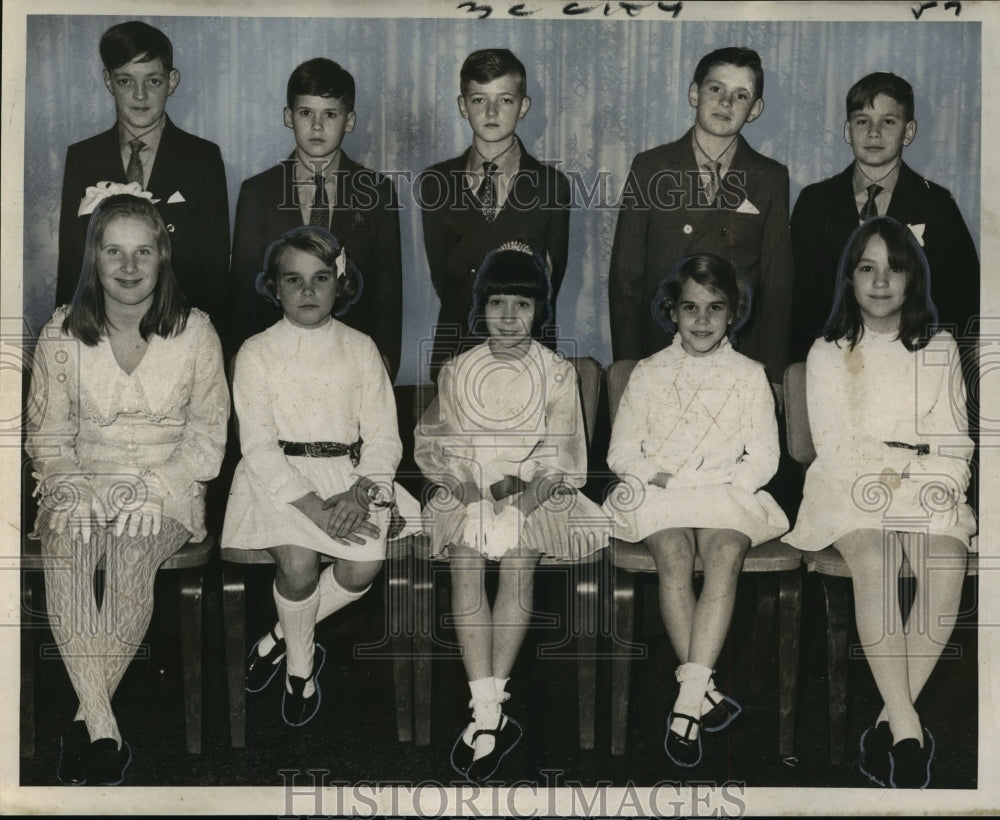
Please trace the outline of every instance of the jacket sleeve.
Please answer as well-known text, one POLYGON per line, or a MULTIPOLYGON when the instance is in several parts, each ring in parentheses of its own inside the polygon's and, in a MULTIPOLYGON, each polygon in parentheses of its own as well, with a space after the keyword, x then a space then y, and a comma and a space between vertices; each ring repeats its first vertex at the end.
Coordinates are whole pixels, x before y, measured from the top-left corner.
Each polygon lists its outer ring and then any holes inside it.
POLYGON ((77 152, 72 145, 67 151, 61 197, 58 239, 58 256, 55 307, 69 303, 75 291, 81 271, 85 231, 77 214, 82 196, 86 186, 82 176, 83 168, 77 152))
POLYGON ((197 232, 198 279, 205 303, 204 308, 209 314, 219 333, 224 338, 228 338, 230 241, 228 193, 223 162, 219 148, 213 143, 208 143, 201 171, 201 191, 198 199, 197 232))
POLYGON ((570 221, 571 209, 570 192, 568 179, 561 173, 553 171, 552 176, 555 192, 546 191, 541 206, 551 210, 549 221, 546 252, 551 265, 552 302, 554 306, 565 274, 568 262, 570 221))
POLYGON ((380 210, 378 234, 375 238, 377 257, 379 291, 377 303, 376 326, 372 335, 380 352, 389 360, 390 381, 394 379, 400 364, 402 324, 402 270, 399 207, 395 188, 389 178, 382 178, 378 186, 379 206, 380 210))
POLYGON ((766 352, 763 362, 767 368, 769 380, 776 383, 781 383, 788 357, 793 280, 793 257, 789 221, 789 180, 787 168, 782 165, 779 172, 773 172, 775 178, 772 184, 773 195, 764 217, 764 224, 761 239, 761 273, 762 293, 759 302, 762 337, 766 339, 766 352))
POLYGON ((646 249, 649 214, 649 207, 638 194, 644 189, 645 176, 637 166, 638 157, 632 163, 626 183, 618 216, 611 256, 609 279, 609 302, 613 360, 642 358, 639 318, 648 306, 643 305, 643 278, 646 265, 646 249))

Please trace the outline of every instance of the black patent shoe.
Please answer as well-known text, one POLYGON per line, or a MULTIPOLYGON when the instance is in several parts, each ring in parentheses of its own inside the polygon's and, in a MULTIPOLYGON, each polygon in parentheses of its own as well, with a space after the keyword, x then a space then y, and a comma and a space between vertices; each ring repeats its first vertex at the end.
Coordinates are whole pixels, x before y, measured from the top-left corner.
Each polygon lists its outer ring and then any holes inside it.
POLYGON ((86 776, 87 785, 94 786, 113 786, 121 784, 124 780, 125 772, 132 760, 131 750, 128 743, 122 740, 121 749, 113 738, 100 738, 90 744, 89 749, 86 776))
POLYGON ((701 732, 692 737, 693 729, 700 725, 701 721, 697 718, 686 714, 670 712, 667 719, 667 731, 664 741, 664 746, 666 753, 672 762, 681 767, 690 768, 695 766, 701 761, 702 753, 701 732), (687 721, 687 727, 682 735, 670 728, 675 717, 687 721))
POLYGON ((713 706, 701 715, 700 721, 702 730, 708 732, 717 732, 726 728, 742 711, 740 703, 716 690, 714 691, 706 691, 705 698, 713 706))
POLYGON ((463 740, 468 727, 460 732, 456 739, 451 750, 450 757, 450 762, 454 771, 464 778, 473 760, 474 753, 474 749, 463 740))
POLYGON ((930 783, 930 769, 935 747, 934 738, 925 726, 922 730, 924 743, 922 747, 916 738, 906 738, 893 745, 889 755, 890 761, 889 782, 892 788, 923 789, 930 783))
POLYGON ((890 752, 892 748, 892 737, 888 721, 882 721, 867 729, 861 737, 858 767, 861 773, 874 783, 884 788, 888 785, 890 778, 890 752))
POLYGON ((60 738, 60 758, 57 770, 57 778, 61 784, 69 786, 78 786, 86 784, 86 765, 91 741, 85 722, 80 720, 75 720, 60 738))
POLYGON ((485 734, 492 735, 494 739, 494 749, 488 754, 472 761, 465 773, 467 779, 474 783, 483 783, 495 774, 501 762, 519 742, 523 733, 521 726, 512 718, 501 714, 496 728, 491 730, 477 730, 473 736, 473 745, 478 736, 485 734))
POLYGON ((281 662, 284 658, 286 653, 286 643, 284 638, 278 638, 273 628, 268 633, 276 643, 266 655, 260 655, 258 648, 263 637, 253 647, 248 658, 245 681, 245 690, 250 693, 256 693, 261 691, 269 685, 281 667, 281 662))
POLYGON ((282 702, 282 716, 285 723, 293 727, 299 727, 309 723, 318 712, 322 698, 318 676, 324 664, 326 655, 324 647, 316 643, 313 664, 313 670, 308 677, 304 678, 288 675, 287 679, 292 691, 286 686, 282 702), (307 697, 303 695, 305 686, 312 679, 314 686, 314 693, 307 697))

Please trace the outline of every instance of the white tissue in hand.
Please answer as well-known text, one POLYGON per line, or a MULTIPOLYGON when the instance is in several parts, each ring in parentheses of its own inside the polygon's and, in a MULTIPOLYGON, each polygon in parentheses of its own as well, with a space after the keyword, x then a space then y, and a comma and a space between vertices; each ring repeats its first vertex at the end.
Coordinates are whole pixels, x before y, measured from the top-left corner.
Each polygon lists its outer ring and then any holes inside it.
POLYGON ((485 550, 487 556, 493 558, 500 558, 511 549, 517 547, 519 541, 520 523, 520 514, 516 506, 507 506, 499 514, 495 515, 491 527, 487 530, 485 550))
POLYGON ((486 530, 491 527, 495 516, 492 505, 486 501, 480 501, 469 505, 466 509, 466 521, 462 537, 463 542, 469 547, 486 550, 486 530))

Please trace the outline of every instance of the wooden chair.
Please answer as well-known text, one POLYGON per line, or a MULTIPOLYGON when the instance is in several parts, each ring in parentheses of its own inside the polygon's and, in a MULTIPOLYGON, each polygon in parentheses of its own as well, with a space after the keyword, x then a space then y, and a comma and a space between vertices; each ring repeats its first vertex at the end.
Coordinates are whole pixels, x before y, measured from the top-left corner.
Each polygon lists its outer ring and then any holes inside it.
MULTIPOLYGON (((181 641, 182 673, 185 710, 186 748, 190 754, 199 754, 202 749, 203 683, 202 673, 203 659, 202 643, 204 582, 205 569, 215 551, 216 540, 210 535, 201 542, 189 541, 160 567, 160 571, 179 571, 179 629, 181 641)), ((33 756, 35 747, 35 666, 38 658, 59 659, 59 650, 54 644, 39 645, 37 637, 48 615, 41 602, 43 562, 39 542, 25 538, 23 542, 22 567, 21 705, 20 752, 22 756, 33 756)))
MULTIPOLYGON (((543 556, 540 567, 566 566, 570 573, 569 587, 574 590, 568 624, 569 633, 559 647, 575 639, 578 664, 579 703, 578 708, 580 749, 594 749, 596 682, 596 649, 599 599, 598 577, 604 565, 603 549, 577 562, 554 561, 543 556)), ((435 578, 447 563, 447 556, 431 556, 429 540, 418 541, 412 589, 416 627, 413 637, 413 671, 415 703, 415 741, 417 745, 428 745, 430 741, 431 666, 433 654, 435 611, 435 578)), ((603 369, 597 361, 589 357, 570 359, 578 374, 586 437, 589 445, 596 421, 603 369)), ((431 388, 422 392, 416 410, 417 419, 431 403, 435 391, 431 388)), ((539 647, 541 655, 554 654, 558 645, 539 647)))
MULTIPOLYGON (((847 694, 848 660, 865 659, 859 646, 856 653, 848 645, 848 625, 852 616, 852 592, 851 573, 845 561, 835 547, 831 546, 819 551, 803 553, 807 572, 815 572, 820 578, 823 588, 826 617, 827 670, 829 709, 830 762, 837 766, 845 761, 847 721, 847 694)), ((789 452, 793 459, 805 468, 815 459, 816 455, 811 436, 807 406, 804 400, 787 406, 787 424, 789 452)), ((785 394, 806 395, 806 365, 800 362, 790 365, 785 374, 785 394)), ((967 565, 967 575, 976 575, 978 567, 977 555, 971 552, 967 565)), ((914 579, 913 573, 904 555, 899 578, 914 579)))
MULTIPOLYGON (((769 629, 778 610, 779 710, 779 753, 782 758, 793 758, 798 676, 802 578, 800 552, 776 539, 751 548, 745 558, 741 573, 758 575, 758 596, 755 620, 755 640, 752 675, 753 689, 760 692, 767 663, 769 629)), ((615 568, 613 596, 613 614, 616 642, 627 642, 632 648, 626 651, 617 651, 612 658, 612 755, 625 754, 631 665, 632 656, 640 656, 641 649, 631 643, 634 630, 635 573, 657 574, 653 558, 643 543, 629 543, 613 539, 610 552, 611 563, 615 568)), ((608 394, 612 421, 636 361, 622 360, 612 364, 607 372, 608 394)), ((695 572, 702 571, 700 556, 695 561, 695 572)), ((790 397, 786 381, 785 394, 787 402, 799 397, 790 397)))

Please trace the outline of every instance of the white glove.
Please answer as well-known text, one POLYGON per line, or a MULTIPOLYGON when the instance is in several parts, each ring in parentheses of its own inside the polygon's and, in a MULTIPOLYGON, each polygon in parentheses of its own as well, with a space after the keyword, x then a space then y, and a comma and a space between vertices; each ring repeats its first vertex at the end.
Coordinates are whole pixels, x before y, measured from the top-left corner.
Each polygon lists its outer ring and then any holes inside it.
POLYGON ((474 549, 486 551, 486 531, 492 527, 494 516, 492 504, 488 501, 484 500, 466 506, 466 521, 461 540, 468 546, 474 549))
POLYGON ((499 559, 511 549, 518 547, 520 530, 520 513, 516 506, 508 505, 498 514, 494 516, 491 527, 487 530, 485 552, 488 557, 499 559))

